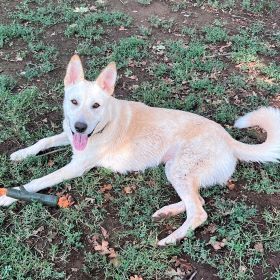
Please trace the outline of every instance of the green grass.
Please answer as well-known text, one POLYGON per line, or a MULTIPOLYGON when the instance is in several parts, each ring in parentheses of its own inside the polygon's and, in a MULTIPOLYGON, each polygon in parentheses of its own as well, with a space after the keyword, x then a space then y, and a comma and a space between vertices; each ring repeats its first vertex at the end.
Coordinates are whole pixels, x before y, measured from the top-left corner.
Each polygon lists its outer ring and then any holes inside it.
MULTIPOLYGON (((134 1, 139 14, 134 13, 130 1, 119 1, 123 11, 112 9, 112 5, 103 1, 64 1, 26 0, 9 9, 0 25, 0 43, 2 63, 0 77, 0 150, 0 184, 9 187, 18 186, 61 168, 72 158, 70 148, 57 153, 32 157, 20 163, 9 162, 9 154, 18 148, 30 145, 41 138, 58 133, 62 130, 62 112, 63 78, 69 57, 76 51, 82 56, 87 78, 93 80, 107 63, 113 60, 117 62, 119 77, 116 89, 116 96, 122 95, 125 99, 144 102, 149 105, 190 111, 218 121, 237 139, 249 143, 258 143, 260 139, 259 133, 254 130, 239 130, 231 128, 235 119, 245 113, 274 101, 280 91, 279 46, 279 34, 266 22, 267 16, 275 16, 275 1, 180 1, 134 1), (192 8, 203 9, 215 17, 213 24, 206 23, 199 13, 197 19, 192 12, 192 8), (231 14, 243 17, 252 12, 248 23, 230 25, 231 14), (154 4, 161 6, 162 10, 154 10, 152 15, 145 12, 154 4), (215 16, 216 9, 222 9, 226 16, 221 18, 215 16)), ((157 240, 166 236, 168 231, 179 227, 185 219, 185 214, 158 222, 152 222, 151 215, 159 208, 179 200, 166 178, 163 166, 125 175, 116 174, 107 169, 97 168, 80 178, 61 183, 50 190, 53 194, 64 191, 74 197, 75 205, 68 209, 53 209, 37 203, 19 203, 6 209, 0 209, 0 279, 68 279, 72 273, 72 279, 110 279, 123 280, 140 274, 145 279, 168 279, 167 271, 175 269, 174 256, 185 259, 195 267, 198 279, 213 276, 212 270, 220 279, 233 280, 254 279, 260 275, 265 279, 280 279, 280 268, 273 265, 280 253, 280 224, 279 191, 280 170, 277 164, 262 165, 253 163, 241 163, 232 177, 237 184, 233 191, 221 186, 201 190, 209 217, 205 225, 190 235, 179 245, 160 249, 155 246, 157 240), (118 256, 114 261, 94 250, 92 241, 95 237, 99 243, 103 240, 101 225, 109 232, 109 247, 114 248, 118 256), (212 245, 223 240, 227 242, 221 250, 215 250, 212 245), (112 190, 104 192, 100 189, 107 184, 112 184, 112 190), (125 193, 124 187, 132 187, 132 193, 125 193), (255 248, 261 243, 264 251, 255 248), (263 196, 267 204, 260 201, 263 196)))

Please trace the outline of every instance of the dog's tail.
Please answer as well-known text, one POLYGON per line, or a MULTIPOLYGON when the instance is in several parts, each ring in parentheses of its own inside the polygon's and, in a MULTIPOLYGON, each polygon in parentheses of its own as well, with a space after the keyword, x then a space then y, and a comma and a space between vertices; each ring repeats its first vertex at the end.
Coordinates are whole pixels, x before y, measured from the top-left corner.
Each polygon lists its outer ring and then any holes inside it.
POLYGON ((280 158, 280 110, 275 108, 269 107, 264 107, 247 114, 236 121, 234 126, 238 128, 245 128, 254 126, 258 126, 266 130, 267 134, 267 138, 264 143, 255 145, 245 144, 235 140, 233 141, 233 145, 234 153, 237 158, 242 161, 267 162, 277 162, 280 158))

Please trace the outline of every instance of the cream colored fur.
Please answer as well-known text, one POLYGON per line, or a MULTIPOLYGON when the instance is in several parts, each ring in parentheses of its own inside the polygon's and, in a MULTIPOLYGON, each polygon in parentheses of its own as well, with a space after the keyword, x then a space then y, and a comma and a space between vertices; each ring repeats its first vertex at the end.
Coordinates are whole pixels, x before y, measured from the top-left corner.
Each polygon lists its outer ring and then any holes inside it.
MULTIPOLYGON (((271 108, 262 108, 246 115, 238 120, 235 125, 240 128, 258 125, 266 130, 268 134, 266 142, 258 145, 250 145, 241 143, 233 139, 219 124, 200 116, 190 113, 181 111, 150 107, 142 103, 115 99, 112 95, 116 78, 116 70, 114 62, 108 65, 102 72, 94 83, 85 80, 81 62, 76 54, 69 63, 65 80, 64 119, 63 124, 64 132, 58 135, 43 139, 32 146, 18 151, 11 155, 11 160, 21 160, 48 148, 62 145, 71 144, 73 148, 73 157, 71 162, 64 167, 48 175, 30 182, 24 186, 29 192, 36 192, 45 188, 50 187, 65 180, 80 176, 90 169, 97 166, 105 167, 117 172, 124 173, 141 170, 161 164, 165 164, 166 176, 180 197, 181 202, 164 207, 154 213, 153 218, 157 219, 187 211, 187 219, 179 229, 157 243, 162 246, 175 243, 185 237, 188 230, 198 228, 208 217, 203 207, 204 201, 199 192, 199 188, 219 184, 224 184, 231 176, 234 171, 238 160, 266 162, 277 161, 280 157, 280 110, 271 108), (85 134, 92 133, 84 150, 80 151, 74 148, 72 132, 75 130, 74 123, 81 120, 89 124, 85 134), (97 102, 101 106, 94 110, 91 105, 97 102), (71 103, 73 99, 77 100, 78 106, 71 103)), ((0 205, 7 206, 16 200, 3 196, 0 200, 0 205)))

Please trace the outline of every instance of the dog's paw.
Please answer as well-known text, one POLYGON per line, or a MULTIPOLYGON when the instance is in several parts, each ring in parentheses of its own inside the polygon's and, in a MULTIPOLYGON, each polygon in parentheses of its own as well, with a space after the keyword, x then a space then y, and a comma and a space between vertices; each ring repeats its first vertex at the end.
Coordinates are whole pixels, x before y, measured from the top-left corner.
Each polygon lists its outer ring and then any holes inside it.
POLYGON ((157 245, 162 247, 163 246, 171 245, 175 245, 181 240, 179 239, 175 236, 176 235, 171 234, 170 235, 163 239, 158 242, 157 245))
POLYGON ((12 198, 5 196, 1 196, 0 199, 0 207, 7 207, 11 205, 13 203, 17 201, 17 199, 12 198))
POLYGON ((10 155, 10 160, 15 161, 20 161, 26 158, 30 155, 26 149, 23 149, 19 150, 15 152, 10 155))
POLYGON ((155 221, 156 221, 166 218, 173 215, 172 214, 172 213, 166 206, 158 210, 152 215, 152 219, 155 221))

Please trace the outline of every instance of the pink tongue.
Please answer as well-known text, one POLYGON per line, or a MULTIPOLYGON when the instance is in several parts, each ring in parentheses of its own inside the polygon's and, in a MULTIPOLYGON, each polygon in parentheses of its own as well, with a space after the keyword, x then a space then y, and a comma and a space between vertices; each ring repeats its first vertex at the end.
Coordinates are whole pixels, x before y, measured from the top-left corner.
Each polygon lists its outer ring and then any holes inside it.
POLYGON ((79 150, 80 151, 84 150, 87 144, 88 138, 88 136, 84 134, 76 133, 74 133, 73 138, 73 142, 75 149, 79 150))

